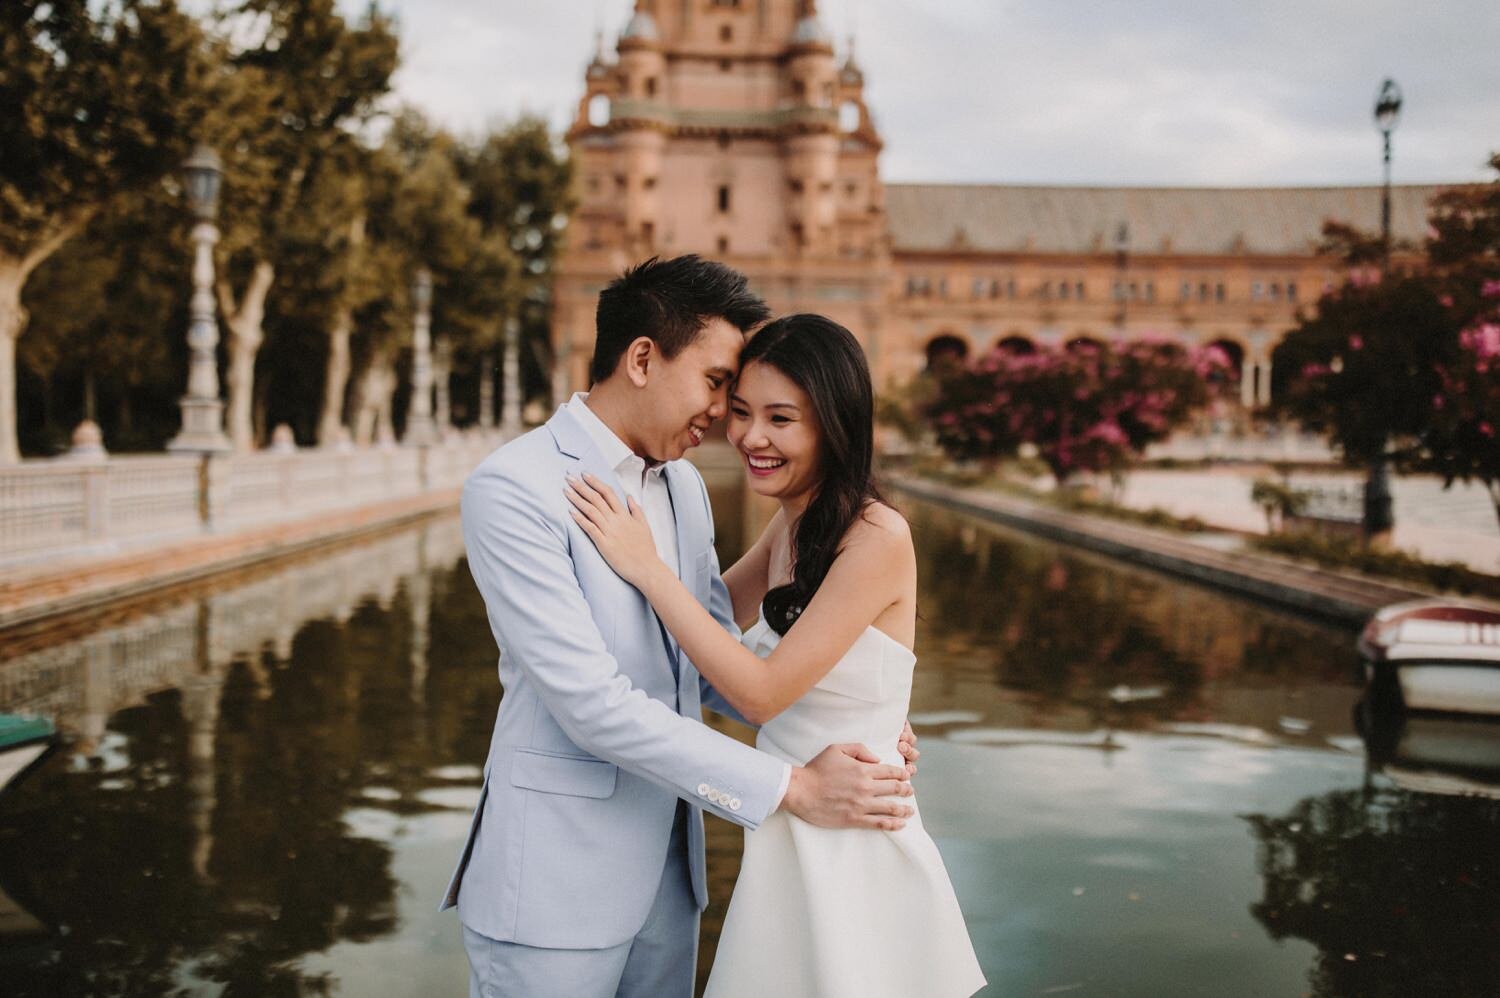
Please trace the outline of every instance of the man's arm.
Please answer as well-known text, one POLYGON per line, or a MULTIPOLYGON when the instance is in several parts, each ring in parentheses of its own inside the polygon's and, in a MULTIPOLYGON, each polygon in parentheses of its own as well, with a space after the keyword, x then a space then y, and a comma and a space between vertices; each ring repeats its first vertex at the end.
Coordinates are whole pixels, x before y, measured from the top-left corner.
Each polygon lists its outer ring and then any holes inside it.
MULTIPOLYGON (((482 594, 501 653, 532 682, 547 709, 571 740, 593 755, 612 762, 734 822, 753 829, 778 805, 777 792, 787 774, 786 764, 688 719, 634 687, 606 648, 573 571, 560 492, 551 515, 539 499, 505 473, 489 469, 476 472, 465 484, 462 505, 463 529, 472 572, 482 594), (718 802, 704 798, 697 789, 705 784, 726 791, 718 802)), ((910 793, 900 768, 858 765, 847 751, 842 759, 822 760, 793 776, 785 804, 814 823, 872 827, 903 816, 881 795, 910 793)))

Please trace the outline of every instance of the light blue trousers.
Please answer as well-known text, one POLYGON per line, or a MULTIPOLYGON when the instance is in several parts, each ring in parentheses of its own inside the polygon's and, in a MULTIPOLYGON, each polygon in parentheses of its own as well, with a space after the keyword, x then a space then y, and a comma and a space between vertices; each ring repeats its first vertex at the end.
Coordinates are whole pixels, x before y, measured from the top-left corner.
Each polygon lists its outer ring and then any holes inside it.
POLYGON ((606 949, 575 950, 539 948, 491 939, 463 926, 463 937, 470 965, 470 998, 692 998, 695 980, 699 915, 691 884, 687 857, 686 806, 679 803, 657 897, 642 929, 632 940, 606 949))

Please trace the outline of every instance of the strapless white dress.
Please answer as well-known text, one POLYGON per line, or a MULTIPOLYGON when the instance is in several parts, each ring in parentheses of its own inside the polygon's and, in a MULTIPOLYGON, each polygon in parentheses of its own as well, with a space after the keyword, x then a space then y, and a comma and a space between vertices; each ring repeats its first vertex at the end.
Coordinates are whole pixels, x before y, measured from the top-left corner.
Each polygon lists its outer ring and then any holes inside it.
MULTIPOLYGON (((779 810, 746 835, 743 862, 726 917, 705 995, 710 998, 968 998, 985 984, 944 864, 918 813, 899 832, 823 829, 779 810)), ((903 764, 896 745, 908 711, 915 655, 872 626, 807 694, 759 730, 757 748, 801 766, 832 743, 860 742, 880 755, 883 763, 903 764)), ((762 617, 743 637, 744 644, 761 657, 767 656, 781 638, 762 617)))

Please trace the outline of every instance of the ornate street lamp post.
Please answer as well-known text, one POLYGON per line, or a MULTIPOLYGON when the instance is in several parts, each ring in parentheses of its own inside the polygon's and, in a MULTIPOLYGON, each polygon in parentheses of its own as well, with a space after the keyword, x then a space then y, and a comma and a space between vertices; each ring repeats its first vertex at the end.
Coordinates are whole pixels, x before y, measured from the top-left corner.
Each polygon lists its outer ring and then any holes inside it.
MULTIPOLYGON (((1381 212, 1382 263, 1381 276, 1383 281, 1389 273, 1391 246, 1391 135, 1399 120, 1403 97, 1394 79, 1387 78, 1383 81, 1373 112, 1375 123, 1383 138, 1383 178, 1381 212)), ((1386 534, 1394 527, 1393 505, 1386 457, 1382 454, 1375 458, 1369 469, 1365 488, 1363 517, 1365 534, 1368 541, 1386 534)))
POLYGON ((432 443, 435 435, 432 392, 433 377, 431 349, 431 324, 432 274, 425 266, 418 269, 413 285, 414 325, 411 404, 407 417, 404 444, 421 446, 432 443))
POLYGON ((193 293, 190 305, 190 321, 187 339, 190 350, 187 393, 180 401, 182 420, 180 433, 168 444, 169 451, 210 454, 230 451, 231 445, 223 430, 223 403, 221 399, 216 354, 219 336, 213 291, 214 275, 213 249, 220 236, 215 224, 222 173, 221 159, 210 147, 199 145, 184 165, 189 203, 196 220, 192 233, 195 255, 192 273, 193 293))
POLYGON ((1399 121, 1402 99, 1401 91, 1393 79, 1388 78, 1383 82, 1374 110, 1374 121, 1383 138, 1383 174, 1381 227, 1382 237, 1382 277, 1389 264, 1391 241, 1391 205, 1390 201, 1392 148, 1391 135, 1399 121))

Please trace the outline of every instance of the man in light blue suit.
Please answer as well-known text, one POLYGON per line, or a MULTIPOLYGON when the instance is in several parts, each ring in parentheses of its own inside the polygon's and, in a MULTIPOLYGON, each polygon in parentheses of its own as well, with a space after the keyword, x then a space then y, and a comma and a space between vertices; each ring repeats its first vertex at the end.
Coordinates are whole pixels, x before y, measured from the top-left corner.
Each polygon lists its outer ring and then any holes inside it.
POLYGON ((682 257, 642 264, 609 285, 600 295, 591 393, 576 395, 544 425, 494 452, 469 476, 462 494, 462 519, 470 568, 484 598, 500 654, 501 701, 472 828, 442 906, 458 906, 471 968, 471 996, 519 998, 690 998, 694 983, 699 913, 706 903, 702 809, 752 830, 777 808, 824 827, 868 827, 902 820, 911 810, 888 799, 911 794, 904 770, 882 765, 862 746, 831 746, 805 767, 792 767, 701 724, 702 705, 736 717, 676 646, 645 599, 612 571, 571 518, 563 492, 566 477, 588 472, 640 503, 652 525, 659 552, 726 628, 736 627, 714 549, 711 513, 702 477, 682 457, 724 413, 744 334, 770 314, 739 273, 719 264, 682 257))

